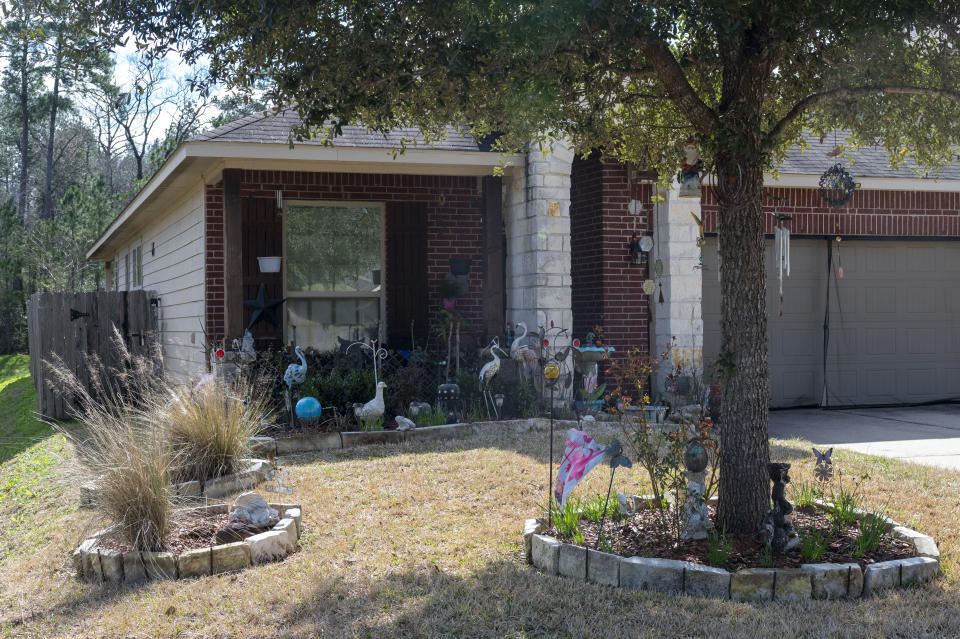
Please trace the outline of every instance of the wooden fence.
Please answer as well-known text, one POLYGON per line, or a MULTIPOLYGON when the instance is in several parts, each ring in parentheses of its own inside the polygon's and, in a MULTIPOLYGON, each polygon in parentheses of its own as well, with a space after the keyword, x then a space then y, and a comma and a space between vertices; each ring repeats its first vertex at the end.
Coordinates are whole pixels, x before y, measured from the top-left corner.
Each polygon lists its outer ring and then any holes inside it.
POLYGON ((39 413, 47 418, 62 419, 67 417, 70 399, 51 383, 51 371, 45 363, 58 357, 86 386, 90 383, 85 359, 88 355, 97 354, 109 370, 119 364, 119 355, 114 346, 114 326, 118 329, 128 348, 135 355, 148 355, 154 353, 154 344, 157 337, 157 319, 156 306, 150 303, 155 293, 140 290, 133 291, 76 293, 34 293, 29 299, 27 311, 31 373, 36 387, 39 413))

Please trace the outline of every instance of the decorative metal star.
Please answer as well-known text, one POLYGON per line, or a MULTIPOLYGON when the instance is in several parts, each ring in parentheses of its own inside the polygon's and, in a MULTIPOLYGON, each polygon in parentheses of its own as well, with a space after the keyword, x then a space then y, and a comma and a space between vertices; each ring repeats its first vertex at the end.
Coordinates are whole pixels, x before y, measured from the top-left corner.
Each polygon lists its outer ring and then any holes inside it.
POLYGON ((251 328, 260 321, 265 320, 277 328, 278 323, 274 314, 274 309, 281 305, 285 300, 271 300, 267 298, 265 290, 265 285, 261 282, 256 299, 252 300, 244 300, 243 305, 253 311, 247 329, 251 328))

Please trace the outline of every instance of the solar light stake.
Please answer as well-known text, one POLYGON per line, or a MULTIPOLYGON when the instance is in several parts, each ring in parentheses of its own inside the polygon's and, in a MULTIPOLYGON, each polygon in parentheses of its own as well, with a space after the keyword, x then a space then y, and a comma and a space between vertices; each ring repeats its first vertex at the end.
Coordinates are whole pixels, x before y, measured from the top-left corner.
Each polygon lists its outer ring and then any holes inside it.
POLYGON ((553 364, 549 364, 543 370, 544 377, 550 389, 550 417, 549 472, 548 519, 548 526, 552 526, 553 468, 554 446, 554 389, 560 373, 559 367, 553 364))

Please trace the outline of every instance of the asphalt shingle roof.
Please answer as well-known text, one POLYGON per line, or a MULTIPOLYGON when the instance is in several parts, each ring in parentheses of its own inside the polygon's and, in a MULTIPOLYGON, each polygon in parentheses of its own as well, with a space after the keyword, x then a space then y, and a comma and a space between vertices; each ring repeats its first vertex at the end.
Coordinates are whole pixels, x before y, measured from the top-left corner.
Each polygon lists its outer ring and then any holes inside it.
MULTIPOLYGON (((828 134, 821 144, 819 136, 804 134, 809 147, 804 152, 798 147, 791 149, 789 156, 778 166, 781 173, 796 174, 819 175, 838 162, 843 163, 853 177, 900 178, 913 178, 920 177, 915 170, 916 164, 908 157, 904 166, 897 170, 890 168, 888 152, 880 147, 863 147, 856 151, 849 149, 837 157, 828 157, 826 154, 834 150, 837 144, 843 145, 846 135, 837 134, 836 141, 833 134, 828 134)), ((931 178, 958 180, 960 176, 960 163, 955 163, 940 170, 938 175, 931 171, 931 178)))
MULTIPOLYGON (((908 158, 906 165, 898 170, 890 169, 887 152, 879 147, 864 147, 857 151, 849 150, 836 158, 825 155, 835 149, 835 139, 842 145, 846 136, 829 134, 821 142, 818 136, 806 133, 805 137, 809 147, 805 151, 795 146, 779 168, 781 173, 790 174, 819 175, 838 162, 842 162, 854 177, 899 178, 919 177, 914 170, 915 163, 908 158)), ((446 138, 428 145, 417 127, 407 127, 395 129, 386 134, 375 133, 362 126, 346 126, 342 135, 333 139, 332 144, 337 147, 395 148, 406 138, 408 147, 457 151, 485 151, 490 149, 469 134, 447 126, 446 138)), ((190 141, 206 141, 273 144, 289 144, 290 130, 301 122, 295 109, 288 108, 276 114, 254 114, 197 135, 190 141)), ((953 163, 932 178, 960 180, 960 163, 953 163)), ((323 142, 312 140, 294 141, 296 145, 319 145, 323 142)))
MULTIPOLYGON (((447 127, 445 139, 427 145, 419 129, 412 127, 396 128, 385 135, 371 131, 361 126, 345 126, 342 135, 330 140, 335 147, 353 147, 390 148, 399 147, 404 138, 408 139, 407 146, 416 148, 461 151, 486 151, 475 138, 452 127, 447 127)), ((265 116, 261 113, 250 115, 193 137, 190 141, 206 141, 275 144, 288 144, 291 129, 301 122, 295 109, 286 109, 276 114, 269 113, 265 116)), ((321 141, 313 140, 293 141, 297 145, 322 145, 321 141)))

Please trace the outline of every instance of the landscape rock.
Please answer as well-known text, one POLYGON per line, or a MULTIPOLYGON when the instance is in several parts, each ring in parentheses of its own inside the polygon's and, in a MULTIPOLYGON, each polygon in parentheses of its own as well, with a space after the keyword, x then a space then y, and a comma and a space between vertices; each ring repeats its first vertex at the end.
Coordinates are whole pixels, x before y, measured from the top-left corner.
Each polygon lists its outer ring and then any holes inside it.
POLYGON ((684 588, 684 571, 686 562, 674 560, 657 558, 647 558, 636 556, 621 560, 619 582, 621 587, 667 593, 682 593, 684 588))
POLYGON ((900 570, 901 572, 900 560, 892 560, 869 565, 864 572, 863 593, 863 597, 882 589, 896 587, 900 585, 900 570))
POLYGON ((812 595, 811 576, 809 572, 798 569, 777 569, 774 587, 774 598, 779 601, 797 601, 810 599, 812 595))
POLYGON ((297 539, 299 539, 301 535, 301 509, 298 507, 293 507, 283 510, 283 517, 293 519, 295 523, 297 539))
POLYGON ((135 583, 145 581, 147 577, 147 574, 139 551, 132 551, 123 554, 123 565, 124 581, 127 583, 135 583))
POLYGON ((92 582, 97 583, 101 582, 103 578, 100 563, 100 558, 98 550, 92 543, 87 549, 81 551, 82 572, 85 579, 92 582))
POLYGON ((178 496, 185 497, 199 497, 201 494, 202 483, 198 481, 189 481, 173 485, 178 496))
POLYGON ((586 579, 586 548, 579 546, 568 544, 562 544, 559 551, 558 568, 559 574, 563 576, 581 580, 586 579))
POLYGON ((249 439, 251 455, 252 454, 259 457, 269 457, 277 454, 276 440, 274 438, 265 436, 256 436, 249 439))
MULTIPOLYGON (((531 555, 533 565, 549 575, 557 575, 558 569, 560 542, 553 538, 548 536, 537 534, 532 535, 532 550, 531 555)), ((423 429, 418 429, 418 432, 423 429)))
POLYGON ((684 572, 684 591, 688 596, 717 598, 724 599, 729 598, 731 576, 729 572, 720 568, 691 563, 687 563, 684 572))
POLYGON ((746 602, 771 601, 773 597, 775 570, 771 569, 754 568, 741 570, 731 574, 730 587, 730 596, 732 600, 746 602))
POLYGON ((168 552, 145 552, 141 552, 141 558, 148 577, 155 580, 162 579, 175 579, 177 575, 175 558, 173 554, 168 552))
POLYGON ((524 536, 525 554, 527 563, 532 563, 532 537, 541 531, 542 527, 540 523, 537 519, 525 519, 523 538, 524 536))
POLYGON ((240 521, 232 521, 219 529, 216 534, 216 543, 221 544, 232 543, 242 541, 251 536, 269 529, 269 526, 257 526, 248 522, 240 521))
POLYGON ((935 559, 927 557, 914 557, 906 559, 900 561, 901 567, 901 585, 904 586, 931 581, 936 578, 939 573, 939 562, 935 559))
POLYGON ((259 494, 251 491, 239 495, 234 501, 230 509, 229 518, 231 522, 241 522, 256 526, 271 526, 279 521, 279 514, 277 510, 270 508, 266 500, 259 494))
POLYGON ((245 542, 249 549, 249 560, 255 565, 271 562, 281 559, 293 552, 294 547, 287 532, 274 530, 258 534, 248 538, 245 542))
POLYGON ((178 556, 177 561, 180 579, 193 578, 211 575, 211 552, 210 547, 185 551, 178 556))
POLYGON ((801 566, 801 570, 806 571, 811 576, 811 594, 814 599, 825 600, 860 596, 862 589, 862 572, 858 564, 821 563, 819 564, 806 564, 801 566))
POLYGON ((273 528, 274 531, 280 531, 285 532, 288 536, 291 546, 295 549, 297 542, 297 530, 295 521, 290 518, 283 518, 273 528))
POLYGON ((587 555, 587 580, 593 583, 604 585, 619 586, 619 572, 621 557, 611 554, 593 550, 588 550, 587 555))
POLYGON ((123 563, 123 554, 115 550, 102 549, 99 551, 101 571, 105 582, 115 584, 120 584, 123 580, 124 576, 123 563))
POLYGON ((214 546, 212 549, 213 565, 213 574, 220 574, 226 572, 241 570, 251 565, 251 555, 250 546, 245 542, 238 542, 227 544, 214 546))

